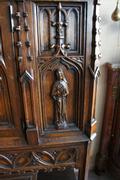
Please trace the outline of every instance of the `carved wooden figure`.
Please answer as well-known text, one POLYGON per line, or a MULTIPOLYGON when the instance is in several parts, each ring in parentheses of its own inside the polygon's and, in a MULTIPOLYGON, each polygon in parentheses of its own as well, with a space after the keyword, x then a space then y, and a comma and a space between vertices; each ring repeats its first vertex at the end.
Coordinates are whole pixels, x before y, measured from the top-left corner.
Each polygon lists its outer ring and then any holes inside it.
POLYGON ((79 180, 87 180, 89 158, 88 153, 90 141, 96 136, 95 102, 95 95, 97 78, 99 74, 99 68, 94 65, 96 60, 100 58, 99 49, 99 43, 97 42, 100 32, 98 24, 100 18, 98 12, 100 1, 95 0, 57 0, 53 1, 49 0, 6 0, 0 2, 0 179, 13 179, 17 180, 24 179, 36 179, 39 170, 49 171, 53 169, 64 169, 70 167, 79 169, 79 180))
POLYGON ((52 91, 52 96, 55 101, 55 118, 56 122, 55 122, 58 129, 65 128, 67 127, 67 118, 66 103, 67 100, 66 97, 69 93, 67 80, 66 79, 62 70, 63 69, 57 69, 56 71, 57 81, 54 83, 52 91))

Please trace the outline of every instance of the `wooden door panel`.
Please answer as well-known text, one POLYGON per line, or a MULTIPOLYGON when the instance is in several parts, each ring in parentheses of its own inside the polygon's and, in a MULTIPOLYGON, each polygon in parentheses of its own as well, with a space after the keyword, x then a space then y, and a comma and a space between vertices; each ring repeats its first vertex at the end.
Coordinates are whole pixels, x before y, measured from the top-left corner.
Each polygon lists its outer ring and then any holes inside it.
MULTIPOLYGON (((2 12, 0 18, 0 137, 10 137, 12 141, 16 138, 19 139, 18 143, 23 140, 23 134, 21 129, 21 125, 22 115, 20 108, 20 100, 18 88, 17 79, 17 71, 15 63, 15 58, 13 54, 13 45, 14 45, 11 32, 10 29, 9 13, 8 9, 8 5, 7 1, 5 1, 0 3, 0 12, 2 12), (12 139, 14 136, 13 140, 12 139)), ((1 139, 0 142, 4 143, 1 139)), ((8 142, 9 145, 12 142, 8 142)))
POLYGON ((37 68, 39 74, 38 78, 39 90, 40 112, 41 116, 41 122, 43 131, 52 131, 56 129, 62 129, 71 131, 71 128, 78 131, 82 128, 83 115, 82 108, 83 110, 84 75, 85 53, 84 55, 85 38, 84 38, 86 30, 86 3, 58 3, 60 2, 48 4, 43 2, 39 3, 33 3, 33 13, 35 26, 33 31, 36 32, 35 43, 36 56, 37 56, 36 60, 37 68), (56 92, 53 93, 55 85, 57 89, 60 85, 62 89, 59 89, 61 95, 56 92))

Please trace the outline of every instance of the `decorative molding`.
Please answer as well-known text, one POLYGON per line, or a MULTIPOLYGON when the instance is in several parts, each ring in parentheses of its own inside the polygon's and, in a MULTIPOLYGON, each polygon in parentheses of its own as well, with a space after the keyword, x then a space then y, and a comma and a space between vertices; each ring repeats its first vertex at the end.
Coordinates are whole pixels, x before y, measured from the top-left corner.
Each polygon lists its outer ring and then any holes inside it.
MULTIPOLYGON (((32 151, 24 153, 22 152, 13 153, 15 152, 9 153, 1 153, 0 156, 0 174, 4 172, 7 173, 8 173, 10 170, 11 174, 17 172, 15 173, 21 172, 23 175, 23 172, 29 171, 34 170, 32 171, 38 170, 51 171, 51 169, 56 168, 61 170, 65 168, 67 164, 67 167, 72 167, 76 161, 76 160, 78 161, 77 156, 78 158, 78 148, 69 148, 69 149, 51 150, 32 151), (63 165, 64 163, 64 167, 63 165)), ((79 155, 80 153, 80 148, 79 150, 79 155)))
POLYGON ((26 128, 29 129, 34 127, 34 123, 33 110, 32 106, 33 106, 32 90, 32 82, 34 79, 33 74, 33 70, 30 71, 32 71, 31 73, 27 70, 25 70, 25 71, 22 75, 20 79, 21 81, 23 96, 24 109, 25 113, 25 118, 26 128))
POLYGON ((52 71, 56 69, 61 65, 64 64, 67 69, 71 69, 73 66, 76 70, 83 71, 84 56, 76 56, 78 57, 72 56, 74 57, 66 56, 65 55, 60 57, 58 55, 58 57, 56 56, 51 59, 51 57, 49 61, 45 61, 45 59, 43 58, 38 58, 38 60, 39 68, 42 73, 43 70, 43 72, 45 71, 52 70, 52 71))
POLYGON ((33 156, 38 163, 45 165, 52 165, 62 163, 67 163, 74 162, 75 160, 76 155, 76 151, 73 147, 73 149, 58 151, 56 151, 58 150, 49 152, 47 151, 43 151, 39 153, 37 152, 33 152, 33 154, 32 152, 33 156))
POLYGON ((10 3, 9 7, 10 19, 11 32, 14 32, 14 26, 15 28, 13 15, 14 14, 13 11, 13 7, 10 3))
POLYGON ((2 41, 1 28, 0 29, 0 65, 2 65, 5 69, 6 67, 6 66, 3 55, 3 51, 2 47, 3 49, 2 45, 2 41))

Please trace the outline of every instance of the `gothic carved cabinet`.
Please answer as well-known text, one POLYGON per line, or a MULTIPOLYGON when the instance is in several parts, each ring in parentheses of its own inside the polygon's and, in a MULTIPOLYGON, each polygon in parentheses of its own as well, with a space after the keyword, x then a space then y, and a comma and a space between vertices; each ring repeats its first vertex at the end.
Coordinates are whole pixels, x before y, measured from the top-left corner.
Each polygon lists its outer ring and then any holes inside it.
POLYGON ((87 154, 89 141, 95 137, 95 131, 96 121, 94 115, 96 80, 99 73, 98 67, 94 67, 95 60, 100 57, 98 49, 101 42, 98 42, 100 31, 98 25, 100 18, 97 13, 100 1, 85 0, 67 1, 59 1, 57 0, 53 1, 47 0, 42 1, 36 0, 16 0, 10 1, 0 1, 0 179, 37 179, 37 173, 40 169, 47 171, 51 169, 64 169, 68 167, 74 167, 79 169, 79 180, 87 179, 87 154))

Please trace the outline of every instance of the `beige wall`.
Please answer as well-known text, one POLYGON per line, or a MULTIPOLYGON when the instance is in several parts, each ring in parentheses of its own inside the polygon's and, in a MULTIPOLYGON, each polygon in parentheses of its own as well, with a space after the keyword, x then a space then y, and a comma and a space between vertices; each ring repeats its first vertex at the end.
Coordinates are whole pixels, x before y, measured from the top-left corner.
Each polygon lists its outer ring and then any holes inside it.
POLYGON ((114 9, 115 9, 116 3, 117 0, 102 0, 102 3, 100 9, 100 14, 102 18, 101 26, 102 32, 101 34, 102 48, 101 47, 102 58, 99 63, 100 68, 101 72, 101 75, 99 79, 98 86, 97 95, 96 110, 97 128, 97 137, 94 141, 92 145, 90 154, 91 162, 91 166, 90 164, 91 169, 94 168, 94 164, 97 151, 98 152, 100 137, 102 122, 103 115, 104 109, 105 98, 106 82, 106 74, 105 65, 107 62, 112 63, 120 63, 120 22, 113 22, 111 19, 111 15, 114 9))

